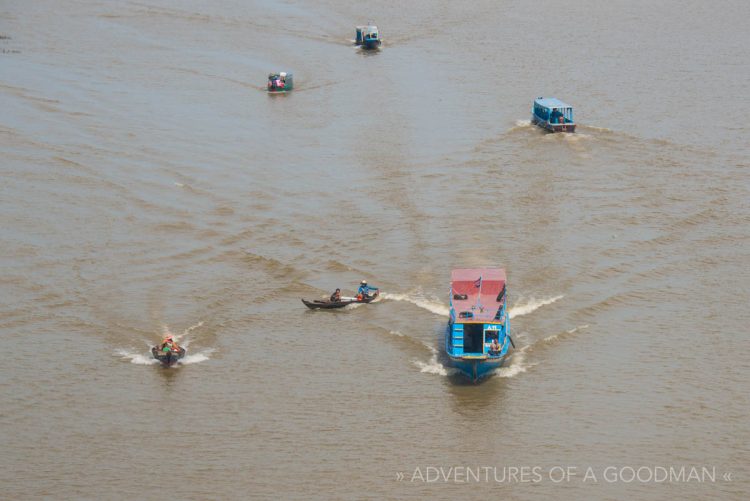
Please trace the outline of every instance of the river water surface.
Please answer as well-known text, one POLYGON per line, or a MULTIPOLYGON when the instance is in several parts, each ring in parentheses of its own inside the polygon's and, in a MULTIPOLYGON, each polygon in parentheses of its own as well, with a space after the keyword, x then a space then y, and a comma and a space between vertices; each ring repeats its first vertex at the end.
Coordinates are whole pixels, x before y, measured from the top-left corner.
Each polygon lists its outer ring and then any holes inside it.
POLYGON ((750 490, 750 314, 750 174, 747 84, 750 79, 746 1, 434 1, 353 3, 344 1, 6 0, 0 2, 0 314, 0 497, 70 499, 288 499, 746 499, 750 490), (440 355, 451 268, 505 266, 516 350, 506 367, 476 386, 453 374, 440 355), (532 99, 544 94, 576 105, 578 133, 550 135, 528 125, 532 99), (307 311, 299 299, 321 297, 339 286, 349 295, 363 277, 385 291, 378 303, 332 312, 307 311), (155 365, 147 350, 169 331, 188 347, 188 358, 171 370, 155 365), (628 468, 713 468, 715 477, 648 480, 647 470, 632 482, 628 468), (356 24, 377 22, 385 42, 380 52, 366 53, 351 45, 356 24), (272 70, 293 71, 296 89, 288 95, 267 96, 264 78, 272 70), (536 468, 540 478, 505 475, 509 468, 536 468), (559 483, 559 467, 579 472, 559 483), (460 472, 485 468, 479 481, 460 472), (622 475, 604 480, 608 466, 622 475), (598 479, 582 481, 588 467, 598 479))

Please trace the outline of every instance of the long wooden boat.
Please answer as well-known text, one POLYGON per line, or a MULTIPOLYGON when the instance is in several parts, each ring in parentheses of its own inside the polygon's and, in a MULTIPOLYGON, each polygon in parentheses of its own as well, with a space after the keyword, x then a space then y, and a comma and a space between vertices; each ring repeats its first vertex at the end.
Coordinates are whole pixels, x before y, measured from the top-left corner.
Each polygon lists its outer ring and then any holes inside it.
POLYGON ((532 115, 531 119, 532 123, 542 128, 551 132, 575 132, 576 125, 574 119, 573 107, 555 98, 549 98, 539 97, 534 102, 532 109, 532 115))
POLYGON ((473 381, 477 381, 502 365, 506 359, 513 342, 510 336, 510 324, 507 312, 506 274, 504 269, 494 268, 477 268, 473 269, 454 269, 451 274, 450 315, 445 337, 445 350, 453 366, 473 381), (497 341, 498 349, 492 350, 493 340, 497 341))
POLYGON ((341 301, 319 300, 314 300, 310 301, 303 299, 300 300, 310 309, 333 309, 342 308, 351 304, 355 304, 370 303, 378 297, 378 292, 370 296, 366 296, 361 299, 354 297, 342 297, 341 301))

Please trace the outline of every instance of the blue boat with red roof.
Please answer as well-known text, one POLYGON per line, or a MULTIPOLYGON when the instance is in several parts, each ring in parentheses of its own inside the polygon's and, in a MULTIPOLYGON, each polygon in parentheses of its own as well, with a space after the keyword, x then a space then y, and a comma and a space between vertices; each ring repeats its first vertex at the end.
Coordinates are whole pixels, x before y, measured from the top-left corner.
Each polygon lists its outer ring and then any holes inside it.
POLYGON ((510 335, 510 325, 507 308, 506 272, 501 268, 463 268, 453 270, 451 274, 450 307, 450 316, 445 338, 445 350, 453 366, 475 382, 503 365, 514 342, 510 335))

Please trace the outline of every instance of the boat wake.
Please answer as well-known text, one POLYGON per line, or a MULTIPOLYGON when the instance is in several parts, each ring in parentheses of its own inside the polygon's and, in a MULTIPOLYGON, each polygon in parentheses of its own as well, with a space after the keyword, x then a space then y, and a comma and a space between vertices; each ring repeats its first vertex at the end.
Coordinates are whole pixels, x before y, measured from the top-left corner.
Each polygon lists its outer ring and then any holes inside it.
POLYGON ((441 376, 448 376, 456 373, 456 369, 452 368, 446 367, 438 361, 438 352, 434 347, 428 346, 427 347, 431 352, 431 358, 426 362, 418 360, 413 361, 414 365, 418 367, 421 373, 433 374, 441 376))
MULTIPOLYGON (((408 302, 433 313, 442 316, 449 316, 449 307, 435 299, 428 299, 420 294, 405 294, 383 293, 382 297, 388 300, 408 302)), ((565 295, 558 295, 553 297, 539 300, 533 297, 521 301, 517 304, 509 308, 509 314, 510 318, 518 317, 529 314, 544 306, 551 304, 563 298, 565 295)))
POLYGON ((449 316, 449 307, 435 299, 427 299, 418 294, 413 295, 409 294, 403 294, 383 293, 382 297, 388 300, 408 302, 426 310, 441 316, 449 316))
MULTIPOLYGON (((121 359, 130 361, 130 363, 138 365, 152 365, 159 364, 158 360, 154 359, 150 352, 153 342, 152 340, 144 340, 147 352, 140 352, 135 349, 119 349, 115 350, 115 354, 121 357, 121 359)), ((201 351, 193 353, 189 351, 185 356, 176 363, 173 367, 198 363, 206 361, 210 359, 210 355, 215 351, 213 348, 208 348, 201 351)), ((189 347, 191 340, 190 334, 194 331, 202 326, 204 322, 200 322, 187 328, 181 334, 175 334, 170 331, 168 326, 164 325, 162 329, 164 336, 171 334, 181 345, 187 349, 189 347)))
MULTIPOLYGON (((494 370, 490 375, 503 378, 511 378, 523 373, 537 364, 535 363, 528 363, 525 358, 525 352, 528 347, 528 345, 512 353, 504 366, 494 370)), ((438 359, 438 350, 428 346, 431 353, 430 359, 426 362, 419 360, 413 360, 414 365, 419 368, 421 373, 431 374, 445 377, 460 373, 457 369, 443 365, 438 359)))
POLYGON ((152 365, 160 363, 158 360, 154 359, 150 352, 147 354, 131 351, 124 349, 118 349, 114 352, 124 360, 129 360, 131 363, 139 365, 152 365))
POLYGON ((513 318, 529 314, 544 306, 551 304, 563 298, 565 295, 558 295, 550 298, 539 300, 532 297, 525 301, 509 308, 509 314, 510 318, 513 318))
POLYGON ((599 127, 591 125, 587 125, 579 124, 578 127, 579 131, 580 129, 587 130, 596 132, 607 133, 614 133, 614 130, 609 128, 603 127, 599 127))
POLYGON ((530 368, 538 364, 536 363, 530 363, 526 362, 525 353, 527 345, 512 353, 505 364, 492 372, 493 376, 504 378, 511 378, 526 372, 530 368))
POLYGON ((531 120, 529 119, 522 120, 518 119, 520 120, 516 120, 514 126, 507 131, 507 133, 512 133, 521 130, 529 128, 532 126, 531 120))
POLYGON ((568 336, 577 333, 575 332, 581 331, 588 328, 589 326, 588 324, 584 324, 565 331, 560 333, 554 334, 543 339, 544 343, 550 343, 561 340, 568 336))

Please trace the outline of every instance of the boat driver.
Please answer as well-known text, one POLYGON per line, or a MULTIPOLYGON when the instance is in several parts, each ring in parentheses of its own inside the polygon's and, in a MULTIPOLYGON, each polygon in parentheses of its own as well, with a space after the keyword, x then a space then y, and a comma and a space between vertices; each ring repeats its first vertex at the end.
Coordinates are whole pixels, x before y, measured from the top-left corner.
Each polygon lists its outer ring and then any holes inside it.
POLYGON ((366 280, 362 280, 358 289, 358 296, 362 296, 362 298, 367 297, 369 296, 371 291, 374 291, 379 290, 375 287, 369 287, 366 280))
POLYGON ((330 296, 330 301, 333 302, 340 302, 341 300, 341 293, 340 288, 337 288, 334 293, 330 296))

